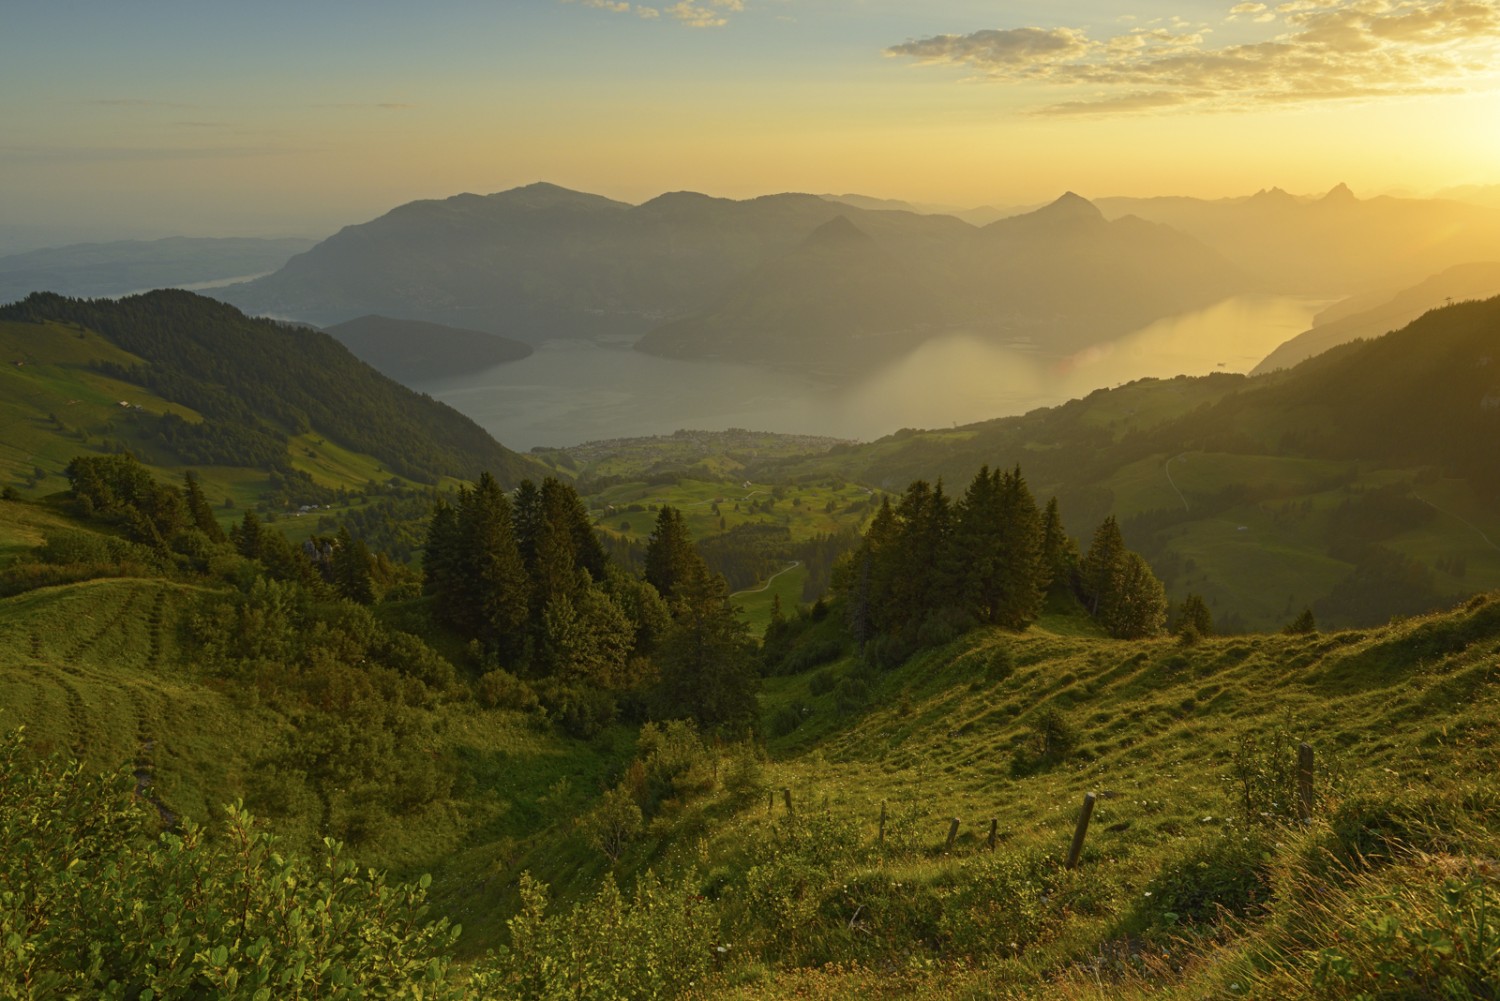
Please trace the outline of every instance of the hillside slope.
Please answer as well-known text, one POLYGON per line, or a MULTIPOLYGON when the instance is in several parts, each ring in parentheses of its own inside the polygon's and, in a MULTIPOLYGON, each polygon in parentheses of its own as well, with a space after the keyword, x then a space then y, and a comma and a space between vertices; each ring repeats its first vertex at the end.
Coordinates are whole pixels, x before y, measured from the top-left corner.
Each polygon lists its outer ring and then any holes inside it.
POLYGON ((1147 555, 1175 601, 1199 592, 1227 625, 1273 630, 1310 604, 1329 624, 1364 625, 1436 607, 1500 585, 1500 524, 1495 515, 1500 477, 1489 443, 1500 441, 1500 365, 1496 352, 1500 299, 1451 305, 1378 340, 1345 345, 1284 372, 1253 378, 1224 375, 1141 381, 1025 415, 952 429, 902 432, 871 444, 837 449, 827 457, 783 463, 778 472, 787 477, 838 474, 893 491, 918 478, 966 484, 980 467, 1021 465, 1037 496, 1057 495, 1069 531, 1082 536, 1111 513, 1119 519, 1131 547, 1147 555))
POLYGON ((180 439, 193 440, 227 465, 288 464, 287 437, 314 431, 353 451, 375 456, 397 474, 430 482, 444 475, 470 479, 487 469, 507 483, 517 482, 537 467, 499 444, 469 419, 442 404, 406 389, 358 360, 325 333, 247 317, 222 302, 171 289, 115 300, 77 300, 40 292, 0 310, 0 321, 28 326, 14 332, 21 343, 66 338, 68 327, 93 331, 143 363, 109 363, 101 369, 106 375, 148 388, 158 397, 188 409, 191 419, 172 428, 180 439))

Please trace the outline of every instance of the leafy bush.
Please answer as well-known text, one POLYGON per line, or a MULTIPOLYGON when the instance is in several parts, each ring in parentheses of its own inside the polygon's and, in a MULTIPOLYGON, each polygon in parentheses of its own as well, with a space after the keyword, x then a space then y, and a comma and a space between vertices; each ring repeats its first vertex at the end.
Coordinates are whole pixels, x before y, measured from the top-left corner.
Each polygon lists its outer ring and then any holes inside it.
POLYGON ((834 691, 840 681, 831 670, 825 669, 817 672, 810 677, 808 683, 810 693, 814 696, 824 695, 834 691))
POLYGON ((802 725, 810 710, 805 704, 798 702, 793 702, 780 707, 773 713, 769 722, 769 729, 772 736, 779 737, 788 735, 802 725))
POLYGON ((629 791, 620 786, 606 792, 589 812, 580 819, 579 824, 590 845, 604 854, 613 862, 617 861, 624 848, 641 833, 643 825, 643 814, 629 791))
POLYGON ((482 674, 475 685, 475 697, 483 706, 526 712, 536 707, 540 701, 529 684, 504 669, 496 668, 482 674))
POLYGON ((75 762, 23 763, 19 731, 0 740, 0 886, 0 990, 18 1001, 57 997, 269 999, 275 997, 457 999, 463 990, 448 981, 448 950, 459 928, 425 920, 427 876, 416 885, 387 885, 382 876, 358 868, 330 838, 318 863, 279 854, 273 841, 240 806, 228 808, 223 833, 212 840, 193 823, 153 840, 148 835, 150 822, 130 792, 130 775, 90 776, 75 762))
POLYGON ((1229 828, 1207 839, 1192 842, 1168 859, 1157 874, 1147 883, 1137 911, 1153 925, 1213 923, 1223 913, 1246 916, 1269 898, 1268 867, 1271 845, 1259 831, 1229 828))
POLYGON ((1075 726, 1066 714, 1056 706, 1046 705, 1032 714, 1027 721, 1027 734, 1021 745, 1014 750, 1012 761, 1012 773, 1019 776, 1058 763, 1070 755, 1078 744, 1079 736, 1075 726))
POLYGON ((485 996, 515 997, 532 1001, 611 1001, 622 998, 665 999, 677 997, 706 975, 712 963, 718 931, 715 907, 698 895, 690 877, 666 882, 649 873, 636 882, 628 900, 608 877, 594 897, 566 911, 549 915, 547 887, 524 873, 521 878, 522 911, 510 921, 511 947, 496 958, 490 987, 503 989, 485 996))

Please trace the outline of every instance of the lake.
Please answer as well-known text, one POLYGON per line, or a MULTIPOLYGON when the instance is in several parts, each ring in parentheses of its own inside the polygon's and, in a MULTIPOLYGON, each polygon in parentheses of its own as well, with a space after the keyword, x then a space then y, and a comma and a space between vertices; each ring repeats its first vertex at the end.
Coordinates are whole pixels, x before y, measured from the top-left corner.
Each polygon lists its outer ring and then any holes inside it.
POLYGON ((832 386, 801 375, 737 364, 666 359, 635 352, 627 343, 556 339, 543 343, 527 359, 459 376, 419 384, 414 387, 468 415, 506 446, 523 451, 539 445, 562 446, 600 439, 665 434, 684 428, 716 430, 732 427, 872 440, 905 427, 944 427, 1021 413, 1139 378, 1249 371, 1277 346, 1312 326, 1312 316, 1331 301, 1327 298, 1239 295, 1198 311, 1167 318, 1116 340, 1064 358, 1018 347, 1003 347, 960 333, 945 335, 849 386, 832 386))

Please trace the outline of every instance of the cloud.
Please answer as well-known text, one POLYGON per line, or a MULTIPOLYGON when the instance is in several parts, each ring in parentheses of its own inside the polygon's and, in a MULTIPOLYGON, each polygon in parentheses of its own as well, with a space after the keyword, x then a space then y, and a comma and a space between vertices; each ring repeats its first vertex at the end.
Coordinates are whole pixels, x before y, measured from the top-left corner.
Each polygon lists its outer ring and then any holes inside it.
POLYGON ((628 14, 632 13, 645 20, 659 19, 664 14, 689 27, 704 28, 721 27, 728 23, 729 15, 744 12, 744 0, 682 0, 669 6, 663 7, 629 3, 624 0, 558 0, 562 3, 568 3, 615 13, 628 14))
POLYGON ((1486 70, 1500 45, 1500 0, 1292 0, 1273 9, 1262 3, 1242 2, 1229 8, 1226 20, 1278 25, 1262 40, 1216 46, 1209 44, 1210 26, 1189 24, 1178 18, 1098 39, 1079 29, 1030 27, 983 30, 964 35, 939 35, 891 46, 886 55, 912 59, 921 65, 953 65, 973 71, 979 79, 1001 82, 1038 82, 1087 93, 1038 110, 1041 114, 1131 113, 1176 108, 1235 110, 1261 106, 1461 90, 1472 75, 1486 70))

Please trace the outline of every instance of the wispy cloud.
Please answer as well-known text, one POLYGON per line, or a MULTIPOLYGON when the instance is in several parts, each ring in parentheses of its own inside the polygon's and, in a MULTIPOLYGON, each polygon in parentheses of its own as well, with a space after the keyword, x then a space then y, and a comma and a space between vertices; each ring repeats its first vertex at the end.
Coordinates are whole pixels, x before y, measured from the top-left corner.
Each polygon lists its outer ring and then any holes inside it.
POLYGON ((730 15, 744 11, 744 0, 684 0, 668 6, 657 6, 630 3, 625 0, 558 0, 562 2, 620 14, 632 14, 640 18, 651 20, 660 19, 663 15, 689 27, 702 28, 720 27, 727 24, 730 15))
POLYGON ((1100 38, 1076 28, 1005 28, 914 40, 887 48, 886 55, 914 59, 918 64, 959 66, 975 72, 980 79, 1002 82, 1039 82, 1080 91, 1079 98, 1039 109, 1042 114, 1120 113, 1158 111, 1168 108, 1243 109, 1257 106, 1458 90, 1488 67, 1500 41, 1500 0, 1295 0, 1275 6, 1247 1, 1228 8, 1226 22, 1273 24, 1263 40, 1216 46, 1208 41, 1213 27, 1177 19, 1100 38))

